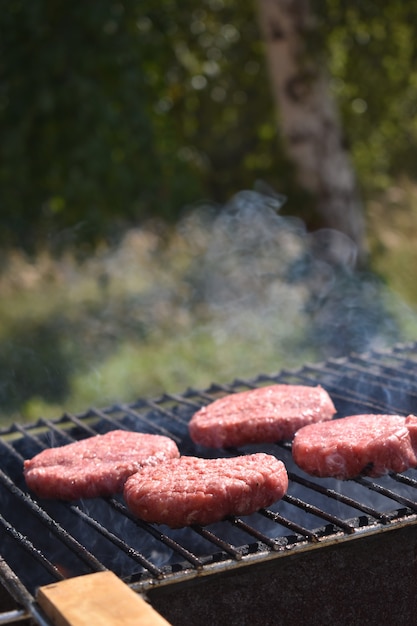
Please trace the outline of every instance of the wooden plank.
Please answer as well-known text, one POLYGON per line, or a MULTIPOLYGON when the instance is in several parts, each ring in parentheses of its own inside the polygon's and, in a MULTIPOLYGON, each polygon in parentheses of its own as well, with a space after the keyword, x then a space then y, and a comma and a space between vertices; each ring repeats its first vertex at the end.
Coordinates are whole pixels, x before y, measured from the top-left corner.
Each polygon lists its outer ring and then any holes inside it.
POLYGON ((112 572, 105 571, 72 578, 45 586, 39 588, 37 596, 38 603, 50 620, 57 626, 92 626, 96 624, 102 626, 169 626, 168 622, 158 613, 140 596, 131 589, 112 572))

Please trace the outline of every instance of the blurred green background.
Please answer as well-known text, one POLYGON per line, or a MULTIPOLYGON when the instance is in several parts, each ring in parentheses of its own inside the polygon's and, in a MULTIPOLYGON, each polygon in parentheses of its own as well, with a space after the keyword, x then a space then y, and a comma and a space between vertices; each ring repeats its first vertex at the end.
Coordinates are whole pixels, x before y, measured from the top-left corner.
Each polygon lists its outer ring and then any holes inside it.
POLYGON ((417 233, 417 190, 415 166, 417 155, 417 6, 399 1, 353 3, 326 0, 313 6, 316 27, 313 47, 326 62, 363 199, 370 256, 369 267, 361 273, 326 265, 312 251, 310 233, 323 226, 311 200, 297 185, 281 139, 270 88, 255 2, 230 0, 135 2, 65 3, 60 0, 9 1, 0 14, 0 413, 3 423, 82 410, 92 404, 99 405, 198 386, 296 366, 306 361, 415 339, 417 294, 414 277, 417 233), (274 194, 239 195, 242 190, 259 190, 259 182, 288 198, 275 221, 274 194), (235 214, 248 221, 245 232, 230 218, 235 214), (217 222, 225 206, 229 221, 217 222), (253 200, 250 220, 246 202, 253 200), (216 232, 224 247, 213 243, 216 232))

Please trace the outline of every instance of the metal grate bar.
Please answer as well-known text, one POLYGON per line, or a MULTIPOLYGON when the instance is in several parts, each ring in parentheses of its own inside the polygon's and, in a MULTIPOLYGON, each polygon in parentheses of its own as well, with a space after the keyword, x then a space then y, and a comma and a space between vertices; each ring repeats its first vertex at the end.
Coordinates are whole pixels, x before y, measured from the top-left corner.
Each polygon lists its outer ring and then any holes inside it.
MULTIPOLYGON (((28 430, 20 424, 15 424, 15 430, 21 433, 22 436, 30 438, 33 441, 42 449, 46 448, 45 444, 41 440, 37 435, 32 432, 28 435, 28 430)), ((65 436, 64 431, 55 427, 55 431, 61 438, 65 436)), ((36 426, 45 426, 45 420, 39 419, 36 426)), ((20 457, 22 464, 23 462, 23 457, 20 457)), ((14 452, 14 447, 13 450, 14 452)))
POLYGON ((0 613, 0 624, 10 624, 20 622, 31 617, 27 611, 23 609, 16 609, 11 611, 5 611, 0 613))
POLYGON ((128 431, 130 429, 124 425, 121 421, 110 417, 106 411, 93 407, 90 412, 91 417, 99 417, 103 421, 112 426, 112 429, 124 430, 128 431))
POLYGON ((206 402, 212 402, 213 400, 213 394, 209 392, 211 391, 209 390, 197 390, 193 388, 188 388, 187 392, 187 396, 191 395, 193 397, 199 399, 201 399, 205 402, 201 403, 202 402, 198 401, 198 407, 196 408, 200 408, 203 403, 206 402))
POLYGON ((70 509, 75 512, 77 516, 84 520, 87 524, 97 530, 100 534, 111 542, 131 558, 147 570, 154 576, 158 578, 162 577, 162 571, 147 559, 140 553, 115 534, 107 529, 98 521, 83 511, 77 505, 70 505, 70 509))
POLYGON ((227 520, 235 526, 249 535, 255 538, 273 549, 277 549, 278 542, 276 540, 269 537, 263 533, 254 528, 240 518, 236 517, 231 517, 227 520))
MULTIPOLYGON (((168 396, 164 395, 159 398, 154 400, 150 399, 146 400, 146 399, 136 401, 136 402, 131 405, 122 404, 118 405, 114 405, 119 409, 129 413, 132 411, 136 418, 138 416, 137 409, 145 408, 150 409, 157 412, 165 415, 174 420, 178 420, 178 417, 171 411, 162 406, 167 397, 168 396)), ((167 430, 161 429, 167 436, 171 436, 171 432, 167 430)), ((141 419, 143 418, 146 422, 146 418, 140 414, 141 419)), ((154 426, 154 422, 149 422, 150 424, 154 426)), ((181 422, 183 420, 179 420, 181 422)))
MULTIPOLYGON (((62 439, 67 443, 71 443, 78 441, 67 432, 59 428, 51 420, 43 419, 39 421, 44 425, 47 426, 49 430, 55 433, 62 439)), ((84 433, 89 436, 97 436, 99 433, 94 429, 86 423, 83 422, 76 417, 68 413, 65 414, 65 415, 69 422, 77 426, 84 433)), ((42 449, 46 449, 47 446, 37 438, 38 443, 42 449)))
POLYGON ((378 484, 361 477, 353 479, 356 483, 363 485, 376 492, 399 503, 404 505, 414 511, 417 511, 417 502, 416 502, 378 484))
MULTIPOLYGON (((17 488, 14 484, 4 473, 0 471, 0 477, 2 481, 14 494, 19 496, 25 503, 30 505, 33 510, 39 513, 44 522, 54 530, 56 535, 65 542, 67 546, 85 561, 89 566, 93 565, 95 570, 107 570, 104 566, 68 533, 48 516, 37 504, 17 488)), ((74 505, 69 505, 69 509, 73 511, 76 515, 85 521, 107 539, 111 541, 120 549, 146 569, 153 575, 158 577, 162 577, 162 571, 146 559, 143 555, 132 548, 126 543, 115 535, 106 529, 98 522, 89 516, 74 505)), ((54 566, 48 562, 50 566, 54 572, 54 566)), ((22 537, 22 546, 25 540, 22 537)), ((66 438, 71 439, 66 433, 66 438)))
MULTIPOLYGON (((155 568, 152 563, 141 554, 133 549, 125 542, 109 531, 96 520, 83 511, 78 507, 74 505, 70 505, 73 512, 80 517, 107 539, 112 542, 119 548, 139 563, 153 575, 157 577, 162 577, 162 572, 159 568, 155 568)), ((160 539, 164 537, 163 542, 180 554, 196 567, 202 567, 202 561, 165 536, 157 533, 153 535, 160 539)), ((204 535, 206 539, 218 547, 224 549, 235 558, 241 558, 237 550, 232 546, 212 533, 205 534, 201 533, 200 529, 196 531, 204 535)), ((75 441, 70 435, 57 429, 58 433, 62 436, 70 443, 75 441)), ((85 426, 86 431, 93 435, 98 434, 94 430, 87 426, 85 426)), ((127 510, 125 507, 117 506, 117 510, 125 515, 127 510)), ((143 525, 143 528, 149 533, 150 525, 143 525)), ((113 504, 117 501, 109 499, 107 501, 113 504)), ((56 429, 55 425, 51 423, 51 428, 56 429)), ((130 520, 134 520, 133 516, 129 515, 130 520)), ((49 423, 46 419, 44 423, 49 423)), ((47 446, 40 444, 44 448, 47 446)))
MULTIPOLYGON (((128 415, 129 415, 151 427, 152 431, 156 431, 161 434, 175 440, 178 444, 181 441, 180 438, 170 431, 163 427, 162 427, 142 414, 137 412, 138 411, 125 404, 115 405, 115 406, 119 411, 123 412, 128 415)), ((171 411, 168 411, 162 407, 159 407, 150 401, 147 401, 147 406, 174 419, 174 416, 171 411)))
POLYGON ((287 493, 283 496, 283 500, 309 513, 327 521, 342 529, 349 534, 353 533, 355 529, 352 525, 337 517, 333 515, 326 512, 320 508, 312 504, 304 502, 304 501, 287 493))
MULTIPOLYGON (((159 568, 155 568, 144 556, 135 551, 127 544, 110 533, 95 520, 79 509, 79 507, 73 506, 71 508, 74 513, 96 529, 104 536, 115 544, 127 554, 138 562, 153 575, 161 578, 162 572, 159 568)), ((129 514, 126 508, 118 503, 115 499, 109 499, 109 501, 116 510, 128 517, 135 523, 169 547, 174 550, 187 560, 195 567, 200 568, 203 564, 201 560, 165 535, 154 530, 152 526, 141 522, 129 514)), ((41 421, 48 425, 62 437, 64 437, 69 443, 75 440, 46 419, 41 421)), ((82 423, 80 424, 89 434, 96 435, 96 431, 82 423)), ((96 569, 107 569, 92 557, 96 569)), ((10 487, 16 492, 17 489, 12 481, 8 481, 7 477, 4 476, 10 487)), ((30 436, 44 449, 46 448, 37 437, 30 436)), ((63 529, 59 529, 59 536, 62 532, 69 537, 63 529)), ((80 544, 79 547, 84 554, 84 549, 80 544)), ((73 544, 70 548, 75 549, 73 544)), ((92 564, 88 558, 90 566, 92 564)), ((23 491, 21 493, 24 498, 23 491)))
POLYGON ((10 523, 0 514, 0 524, 4 529, 9 537, 15 540, 21 548, 22 547, 26 552, 44 567, 46 571, 50 574, 57 580, 63 580, 64 577, 57 567, 50 562, 39 549, 37 549, 27 536, 24 535, 16 529, 14 525, 10 523))
MULTIPOLYGON (((411 362, 395 357, 398 362, 392 365, 384 364, 382 369, 382 373, 377 374, 381 369, 381 365, 380 361, 374 358, 370 358, 366 359, 361 356, 352 355, 350 361, 346 363, 345 367, 348 369, 354 369, 353 364, 357 364, 361 371, 375 373, 375 375, 385 379, 392 380, 400 378, 402 380, 406 379, 411 383, 417 385, 417 379, 414 372, 415 364, 411 364, 411 362)), ((339 364, 340 369, 343 364, 339 364)))
MULTIPOLYGON (((140 564, 129 573, 122 572, 124 577, 153 585, 162 579, 167 583, 182 571, 192 573, 188 566, 200 572, 208 564, 221 561, 225 568, 236 567, 238 562, 266 549, 273 551, 296 549, 335 536, 338 541, 369 525, 369 532, 377 532, 381 524, 389 525, 399 520, 399 510, 391 510, 391 502, 401 504, 401 522, 408 518, 414 523, 417 504, 412 492, 417 486, 417 480, 409 476, 392 474, 391 479, 410 488, 405 496, 366 478, 354 479, 358 486, 354 498, 340 493, 337 487, 329 488, 320 482, 300 476, 290 454, 290 442, 281 442, 279 458, 285 457, 290 480, 290 488, 277 512, 263 508, 248 521, 239 517, 228 518, 212 528, 195 526, 182 531, 165 534, 157 527, 134 517, 118 497, 101 499, 87 510, 75 504, 54 502, 48 510, 57 511, 59 521, 66 512, 71 526, 82 534, 93 529, 100 549, 111 550, 109 559, 122 555, 122 563, 140 564), (163 567, 139 545, 139 550, 128 544, 128 536, 116 525, 123 520, 123 529, 131 528, 138 542, 150 540, 149 547, 161 546, 163 567), (348 520, 343 518, 338 502, 366 515, 348 520), (240 532, 255 540, 243 546, 232 538, 240 532), (322 529, 310 529, 315 517, 327 523, 322 529), (389 499, 382 504, 368 504, 385 500, 368 492, 374 492, 389 499), (271 523, 276 524, 277 532, 270 533, 271 523), (205 540, 200 557, 201 537, 205 540), (111 526, 105 526, 110 514, 111 526), (358 496, 357 492, 365 494, 363 500, 358 496), (297 490, 292 496, 291 485, 297 490), (316 502, 325 503, 323 508, 316 502)), ((284 370, 272 376, 262 375, 250 380, 236 379, 230 385, 214 384, 207 390, 188 389, 183 395, 164 394, 157 398, 117 404, 101 409, 94 407, 79 415, 67 413, 57 420, 42 419, 24 426, 14 425, 2 431, 0 463, 0 485, 8 490, 4 495, 18 511, 28 511, 91 570, 106 569, 85 547, 80 544, 34 500, 18 487, 22 479, 21 466, 23 459, 19 452, 45 449, 52 439, 56 445, 105 432, 110 429, 142 430, 164 434, 191 451, 190 441, 186 438, 188 421, 194 411, 221 396, 259 387, 269 383, 320 384, 332 395, 342 416, 345 411, 357 412, 404 413, 417 399, 417 379, 414 375, 417 363, 417 342, 385 352, 373 351, 366 355, 353 355, 345 359, 332 359, 322 364, 308 364, 296 371, 284 370), (405 386, 404 402, 399 391, 399 381, 405 386), (13 481, 13 475, 17 477, 17 485, 13 481)), ((0 518, 0 530, 10 536, 11 546, 23 535, 22 549, 36 552, 38 548, 30 530, 19 522, 16 529, 11 528, 12 508, 10 514, 0 518)), ((56 573, 46 550, 44 555, 52 577, 56 580, 56 573)), ((223 455, 248 453, 246 448, 218 452, 223 455)), ((0 573, 3 579, 5 571, 0 561, 0 573)))
MULTIPOLYGON (((118 547, 135 559, 146 569, 159 578, 163 572, 158 568, 154 569, 152 564, 144 556, 130 548, 128 544, 121 540, 111 533, 98 522, 77 507, 73 505, 72 510, 109 540, 116 544, 118 547)), ((195 531, 204 536, 206 540, 223 549, 237 559, 241 558, 240 552, 223 540, 215 536, 213 532, 207 533, 198 527, 193 527, 195 531)), ((156 533, 155 535, 160 541, 162 536, 164 543, 179 553, 191 563, 198 568, 202 566, 202 561, 188 551, 184 550, 181 546, 166 536, 156 533)), ((59 434, 64 435, 67 441, 71 442, 76 441, 67 434, 57 429, 59 434)), ((126 507, 120 506, 116 506, 117 510, 125 515, 127 511, 126 507)), ((81 424, 91 434, 97 434, 95 430, 81 424)), ((148 532, 152 526, 143 524, 143 528, 148 532)), ((114 506, 116 502, 114 499, 107 500, 114 506)), ((129 514, 128 517, 136 523, 135 517, 129 514)), ((52 423, 51 428, 56 428, 52 423)))
POLYGON ((288 519, 280 514, 281 513, 271 511, 267 509, 262 509, 258 512, 265 517, 294 532, 302 537, 306 538, 312 542, 316 542, 319 540, 317 533, 308 529, 297 523, 288 519))
POLYGON ((150 534, 193 565, 197 569, 203 567, 203 561, 180 544, 161 532, 155 529, 155 527, 143 521, 131 514, 129 510, 121 503, 113 498, 109 498, 109 503, 119 512, 127 517, 136 525, 150 534))
POLYGON ((379 373, 372 372, 363 368, 355 367, 351 364, 344 365, 342 370, 340 364, 336 362, 334 363, 330 362, 331 368, 327 367, 309 366, 304 371, 311 371, 325 377, 332 379, 336 379, 336 384, 340 385, 338 378, 338 372, 342 372, 343 378, 348 380, 353 384, 357 383, 359 379, 361 387, 366 386, 368 393, 370 389, 376 388, 378 391, 385 390, 390 390, 394 393, 398 393, 398 384, 394 384, 398 377, 401 387, 407 391, 407 396, 413 398, 417 398, 417 388, 414 392, 415 387, 408 382, 405 388, 403 377, 394 376, 390 376, 379 373))
POLYGON ((246 381, 243 379, 238 378, 240 379, 235 379, 234 384, 237 384, 235 385, 241 387, 245 387, 248 389, 254 389, 259 387, 259 383, 257 384, 253 381, 246 381))
POLYGON ((377 519, 383 523, 387 523, 389 519, 387 515, 350 497, 323 486, 301 477, 289 471, 289 476, 292 481, 304 486, 305 487, 313 490, 329 497, 333 499, 365 513, 375 519, 377 519))
MULTIPOLYGON (((185 405, 193 409, 198 410, 200 407, 199 403, 195 402, 195 401, 188 398, 186 393, 182 396, 178 394, 169 393, 164 395, 164 399, 165 399, 179 405, 185 405)), ((180 418, 176 417, 179 419, 182 419, 180 418)))
POLYGON ((196 525, 192 525, 192 529, 197 533, 208 541, 215 545, 238 561, 242 559, 242 550, 236 548, 229 543, 223 540, 207 529, 207 528, 196 525))
POLYGON ((4 472, 0 469, 0 481, 8 488, 10 492, 34 513, 51 532, 65 545, 81 559, 84 563, 90 567, 92 571, 102 571, 106 570, 103 564, 97 559, 81 544, 52 518, 33 500, 16 486, 4 472))
MULTIPOLYGON (((19 602, 27 611, 20 610, 9 612, 15 617, 14 621, 19 621, 32 616, 36 619, 36 623, 40 626, 50 626, 50 622, 45 617, 36 604, 33 596, 31 595, 15 573, 0 554, 0 570, 2 573, 2 584, 12 597, 19 598, 19 602)), ((7 617, 7 613, 2 614, 7 617)), ((9 621, 2 623, 11 623, 9 621)))
POLYGON ((391 477, 398 482, 417 488, 417 480, 412 478, 409 476, 402 474, 390 474, 391 477))
MULTIPOLYGON (((69 504, 68 508, 80 518, 97 531, 103 536, 110 541, 131 558, 137 562, 152 574, 157 577, 162 577, 162 571, 153 564, 140 553, 127 544, 127 543, 109 531, 100 523, 75 505, 69 504)), ((72 442, 75 440, 68 435, 69 434, 58 431, 61 435, 64 435, 66 439, 72 442)), ((106 569, 101 564, 101 569, 106 569)), ((46 446, 41 446, 45 449, 46 446)), ((52 425, 54 429, 56 427, 52 425)), ((95 431, 91 431, 95 434, 95 431)))

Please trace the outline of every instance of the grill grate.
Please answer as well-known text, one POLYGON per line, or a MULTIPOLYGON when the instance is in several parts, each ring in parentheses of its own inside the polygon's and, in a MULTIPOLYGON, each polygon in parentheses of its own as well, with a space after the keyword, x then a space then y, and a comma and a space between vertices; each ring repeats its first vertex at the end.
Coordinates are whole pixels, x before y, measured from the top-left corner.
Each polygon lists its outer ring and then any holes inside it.
POLYGON ((194 577, 223 571, 367 535, 400 525, 417 523, 417 469, 372 480, 366 478, 344 481, 307 477, 295 466, 291 458, 291 444, 287 442, 222 451, 208 451, 194 445, 188 435, 188 422, 195 410, 222 395, 273 383, 321 384, 332 396, 339 416, 365 412, 379 412, 407 414, 417 410, 417 343, 396 346, 393 350, 330 360, 322 364, 308 364, 296 371, 284 370, 273 376, 262 375, 253 380, 236 380, 230 385, 213 385, 207 390, 188 389, 183 395, 165 394, 155 399, 141 399, 131 404, 118 404, 102 409, 92 408, 80 415, 65 414, 57 420, 40 419, 29 425, 14 424, 0 432, 0 541, 2 556, 0 560, 0 577, 7 590, 32 616, 37 611, 34 597, 37 587, 77 575, 110 569, 137 590, 177 583, 194 577), (208 455, 234 455, 262 450, 280 457, 287 466, 290 482, 288 492, 280 502, 243 519, 235 517, 210 526, 175 530, 148 524, 131 516, 120 496, 71 503, 37 500, 27 492, 22 472, 23 461, 47 447, 61 445, 116 428, 165 435, 175 440, 182 454, 208 455))

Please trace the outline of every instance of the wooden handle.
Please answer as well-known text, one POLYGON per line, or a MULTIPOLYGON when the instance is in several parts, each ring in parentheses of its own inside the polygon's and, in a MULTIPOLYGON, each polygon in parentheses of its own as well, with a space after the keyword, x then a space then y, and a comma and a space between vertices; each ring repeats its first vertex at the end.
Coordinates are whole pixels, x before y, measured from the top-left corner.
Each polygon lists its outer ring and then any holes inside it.
POLYGON ((38 603, 50 620, 57 626, 92 626, 96 624, 102 626, 169 626, 169 623, 144 600, 110 571, 105 571, 72 578, 45 586, 39 588, 37 596, 38 603))

